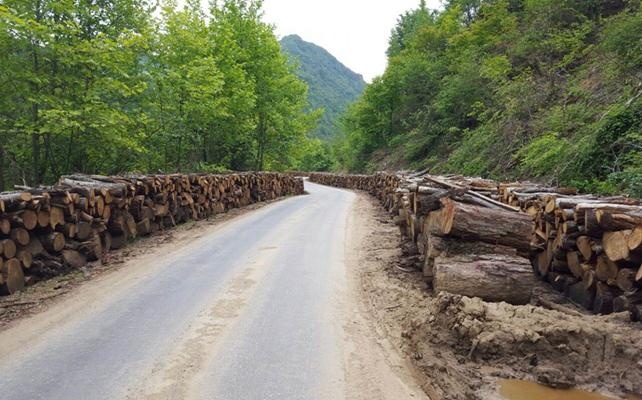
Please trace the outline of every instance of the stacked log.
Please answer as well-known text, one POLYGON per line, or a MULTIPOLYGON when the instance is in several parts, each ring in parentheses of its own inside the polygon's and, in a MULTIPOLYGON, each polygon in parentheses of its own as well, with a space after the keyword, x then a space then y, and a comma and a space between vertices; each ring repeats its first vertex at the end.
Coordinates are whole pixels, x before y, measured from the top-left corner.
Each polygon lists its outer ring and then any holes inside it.
POLYGON ((535 282, 524 274, 524 257, 528 257, 536 276, 546 281, 577 304, 598 313, 629 311, 633 320, 640 320, 642 312, 642 204, 640 200, 621 196, 605 197, 578 194, 577 189, 550 187, 528 182, 500 183, 484 179, 455 176, 433 176, 425 174, 379 174, 373 175, 348 175, 312 174, 309 180, 327 185, 365 190, 377 196, 393 214, 403 233, 413 243, 409 248, 417 253, 417 261, 422 265, 426 279, 437 289, 472 295, 494 301, 501 299, 515 303, 522 303, 527 297, 518 295, 520 291, 527 293, 535 282), (499 278, 513 278, 503 283, 499 278), (395 182, 386 186, 381 182, 395 182), (496 292, 504 284, 503 292, 496 292))
POLYGON ((621 196, 605 197, 578 194, 574 189, 549 188, 527 183, 500 184, 500 196, 502 200, 526 210, 534 219, 534 253, 532 259, 535 272, 542 278, 567 295, 576 303, 596 313, 607 314, 613 312, 629 311, 634 320, 640 320, 642 309, 642 204, 640 200, 621 196))
POLYGON ((496 183, 487 180, 466 178, 458 176, 434 176, 423 174, 408 175, 394 174, 378 174, 371 176, 342 176, 323 174, 311 174, 310 179, 315 182, 355 189, 365 189, 377 196, 392 213, 403 234, 412 243, 408 251, 435 291, 442 290, 464 295, 479 297, 488 301, 504 301, 516 304, 524 304, 529 302, 535 279, 528 259, 532 238, 532 220, 530 216, 498 201, 499 192, 496 183))
POLYGON ((239 173, 222 175, 204 174, 182 174, 115 177, 78 175, 64 176, 53 187, 33 188, 20 187, 18 192, 0 193, 0 294, 10 294, 22 289, 26 283, 52 277, 83 266, 89 261, 100 260, 109 250, 122 248, 134 237, 145 236, 190 220, 200 220, 231 209, 283 196, 303 194, 303 180, 278 173, 239 173))

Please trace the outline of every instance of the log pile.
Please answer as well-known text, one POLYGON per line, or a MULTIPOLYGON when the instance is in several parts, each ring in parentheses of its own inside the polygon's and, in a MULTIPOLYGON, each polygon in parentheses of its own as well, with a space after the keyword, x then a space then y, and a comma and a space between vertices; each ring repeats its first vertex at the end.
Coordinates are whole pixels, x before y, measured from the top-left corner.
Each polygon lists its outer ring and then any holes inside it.
POLYGON ((354 175, 311 174, 310 181, 341 187, 366 190, 378 197, 395 217, 404 234, 411 242, 410 253, 416 253, 416 262, 422 265, 426 278, 436 290, 443 290, 480 297, 490 301, 504 300, 516 304, 525 302, 534 283, 532 277, 537 276, 568 296, 573 302, 597 313, 629 311, 633 320, 642 319, 642 204, 640 200, 620 196, 604 197, 578 194, 575 189, 548 187, 531 183, 502 183, 481 179, 456 176, 433 176, 419 173, 412 175, 396 174, 354 175), (531 266, 527 275, 524 257, 529 257, 531 266))
POLYGON ((532 238, 532 218, 517 208, 505 205, 497 200, 499 195, 496 183, 486 180, 449 176, 377 174, 372 176, 342 176, 323 174, 311 174, 310 181, 336 186, 367 190, 381 200, 393 215, 402 232, 411 241, 406 251, 416 266, 422 269, 427 280, 437 292, 442 290, 464 295, 479 297, 488 301, 504 301, 516 304, 528 304, 535 279, 528 259, 532 238))
POLYGON ((538 185, 525 183, 508 183, 499 186, 501 200, 524 210, 534 218, 534 252, 532 262, 535 272, 542 278, 567 295, 576 303, 596 313, 607 314, 613 312, 629 311, 634 320, 641 320, 642 314, 642 204, 640 200, 621 196, 603 197, 579 194, 572 189, 542 187, 538 185))
POLYGON ((302 194, 304 189, 302 179, 275 173, 240 173, 223 175, 203 174, 184 174, 116 177, 78 175, 64 176, 53 187, 33 188, 20 187, 18 191, 0 194, 0 294, 11 294, 38 280, 52 277, 83 266, 89 261, 102 259, 109 250, 123 248, 131 238, 148 235, 190 220, 199 220, 235 208, 288 195, 302 194))

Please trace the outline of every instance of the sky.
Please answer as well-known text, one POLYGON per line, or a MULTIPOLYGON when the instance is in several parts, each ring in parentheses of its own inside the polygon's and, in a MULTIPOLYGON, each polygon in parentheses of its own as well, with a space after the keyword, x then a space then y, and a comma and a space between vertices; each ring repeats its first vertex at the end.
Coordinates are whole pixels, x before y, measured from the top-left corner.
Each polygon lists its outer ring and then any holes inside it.
MULTIPOLYGON (((375 77, 383 73, 386 66, 386 51, 390 34, 399 16, 408 10, 415 8, 419 5, 419 0, 264 0, 264 21, 276 25, 276 33, 279 38, 291 34, 297 34, 307 41, 312 42, 326 49, 347 67, 360 74, 369 82, 375 77)), ((440 0, 427 0, 427 6, 432 9, 440 6, 440 0)))

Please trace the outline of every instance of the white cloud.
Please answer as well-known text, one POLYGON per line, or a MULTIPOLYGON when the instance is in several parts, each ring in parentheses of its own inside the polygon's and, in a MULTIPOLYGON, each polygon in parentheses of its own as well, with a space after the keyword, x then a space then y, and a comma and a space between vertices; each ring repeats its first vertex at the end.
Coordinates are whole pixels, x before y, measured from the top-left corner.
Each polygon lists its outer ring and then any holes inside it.
MULTIPOLYGON (((369 82, 376 76, 382 74, 386 65, 386 51, 391 30, 402 13, 418 6, 420 0, 264 0, 265 21, 275 25, 277 35, 281 37, 291 34, 297 34, 306 40, 323 47, 331 53, 352 70, 363 75, 369 82)), ((426 2, 430 8, 439 8, 440 0, 430 0, 426 2)))

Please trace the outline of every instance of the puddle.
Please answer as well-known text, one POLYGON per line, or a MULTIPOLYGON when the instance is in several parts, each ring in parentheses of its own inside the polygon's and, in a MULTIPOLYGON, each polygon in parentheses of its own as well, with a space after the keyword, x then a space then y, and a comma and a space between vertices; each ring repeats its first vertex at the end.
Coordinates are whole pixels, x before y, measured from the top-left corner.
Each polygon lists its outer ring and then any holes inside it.
MULTIPOLYGON (((518 380, 501 380, 499 392, 502 397, 507 400, 619 400, 615 397, 609 397, 595 393, 574 389, 555 389, 539 384, 535 382, 518 380)), ((639 397, 627 397, 624 399, 639 400, 639 397)))

